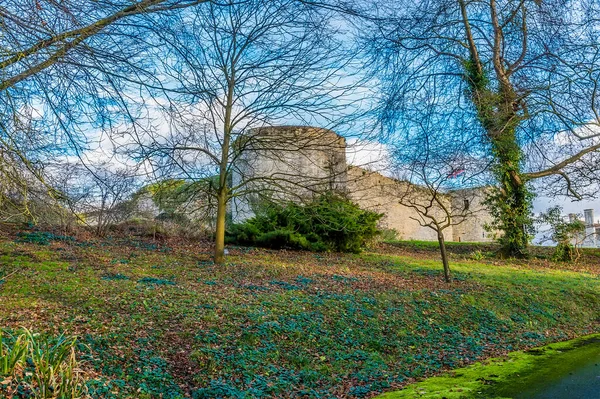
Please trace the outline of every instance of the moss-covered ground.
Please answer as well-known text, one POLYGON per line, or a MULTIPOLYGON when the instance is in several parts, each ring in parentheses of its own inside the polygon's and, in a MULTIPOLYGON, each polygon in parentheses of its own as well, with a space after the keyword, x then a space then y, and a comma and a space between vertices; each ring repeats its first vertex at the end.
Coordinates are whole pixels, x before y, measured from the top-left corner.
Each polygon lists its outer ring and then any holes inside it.
POLYGON ((124 239, 86 241, 36 233, 6 234, 0 241, 0 325, 9 330, 24 326, 52 336, 62 332, 79 336, 80 356, 90 377, 89 390, 96 398, 314 398, 369 397, 403 387, 417 380, 494 356, 600 331, 600 266, 592 262, 572 268, 543 261, 528 263, 499 262, 466 254, 453 256, 454 283, 444 284, 437 256, 388 245, 359 255, 324 254, 233 248, 224 267, 211 264, 209 248, 198 244, 164 244, 124 239))
MULTIPOLYGON (((600 357, 600 333, 581 338, 552 344, 526 351, 513 352, 503 357, 487 359, 469 366, 451 371, 441 376, 432 377, 418 383, 413 384, 402 390, 381 395, 376 399, 410 399, 414 398, 433 399, 472 399, 479 398, 494 399, 511 398, 517 395, 521 398, 531 398, 534 392, 550 390, 553 384, 564 379, 568 375, 587 365, 598 367, 597 361, 600 357)), ((597 396, 597 390, 590 396, 580 396, 571 390, 570 398, 592 399, 597 396)), ((598 382, 586 380, 579 382, 597 387, 598 382)), ((560 390, 559 394, 564 397, 565 392, 560 390)), ((591 386, 587 391, 594 390, 591 386)), ((542 397, 550 397, 549 394, 542 397)))

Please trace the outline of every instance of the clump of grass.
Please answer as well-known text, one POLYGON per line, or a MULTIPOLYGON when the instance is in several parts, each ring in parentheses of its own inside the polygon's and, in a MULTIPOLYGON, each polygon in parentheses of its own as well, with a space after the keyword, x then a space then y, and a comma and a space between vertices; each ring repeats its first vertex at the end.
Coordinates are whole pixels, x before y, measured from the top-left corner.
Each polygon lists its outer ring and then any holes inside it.
POLYGON ((486 256, 485 253, 479 250, 477 250, 470 253, 470 259, 477 261, 483 260, 486 256))
POLYGON ((14 375, 16 370, 21 366, 26 357, 28 349, 28 341, 26 335, 22 334, 13 339, 13 345, 8 345, 4 340, 2 330, 0 330, 0 375, 4 377, 9 377, 14 375))
POLYGON ((79 367, 75 352, 76 339, 61 334, 57 339, 44 338, 24 328, 18 335, 9 335, 6 340, 0 333, 0 374, 5 378, 0 388, 0 394, 12 395, 17 392, 27 392, 28 398, 37 399, 78 399, 87 397, 84 373, 79 367))

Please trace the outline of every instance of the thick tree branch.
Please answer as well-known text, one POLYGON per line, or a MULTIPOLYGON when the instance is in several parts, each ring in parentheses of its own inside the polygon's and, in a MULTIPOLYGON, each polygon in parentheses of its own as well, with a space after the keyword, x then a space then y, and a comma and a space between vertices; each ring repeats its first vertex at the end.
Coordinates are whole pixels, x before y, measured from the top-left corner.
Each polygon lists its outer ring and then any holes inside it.
POLYGON ((587 154, 600 150, 600 144, 596 144, 585 149, 555 165, 551 167, 541 171, 536 172, 524 173, 523 177, 527 179, 535 179, 549 176, 558 174, 562 175, 562 169, 578 161, 587 154))
MULTIPOLYGON (((26 49, 18 52, 8 59, 0 63, 0 70, 3 70, 9 66, 16 63, 21 62, 28 57, 36 54, 43 50, 70 39, 72 39, 64 44, 50 55, 46 60, 32 66, 20 73, 14 76, 4 80, 0 84, 0 91, 4 91, 12 87, 18 83, 36 74, 49 67, 65 56, 68 52, 84 41, 98 33, 108 26, 124 18, 154 11, 152 7, 166 2, 169 0, 143 0, 126 7, 109 16, 81 28, 61 33, 53 37, 46 39, 40 41, 26 49)), ((173 7, 190 6, 204 2, 205 0, 194 0, 181 4, 177 4, 173 7)), ((8 15, 6 10, 0 8, 0 17, 7 17, 8 15)), ((169 7, 162 7, 161 10, 165 10, 169 7)))

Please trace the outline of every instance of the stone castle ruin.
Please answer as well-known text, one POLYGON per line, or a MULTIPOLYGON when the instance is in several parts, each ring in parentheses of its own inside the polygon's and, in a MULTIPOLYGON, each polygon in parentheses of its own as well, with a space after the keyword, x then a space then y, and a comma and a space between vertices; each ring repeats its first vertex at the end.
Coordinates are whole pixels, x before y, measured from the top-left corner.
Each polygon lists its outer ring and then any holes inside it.
MULTIPOLYGON (((573 243, 582 246, 580 247, 595 248, 600 248, 600 221, 597 221, 594 216, 594 209, 584 209, 584 223, 585 229, 581 236, 575 239, 573 243)), ((578 219, 578 215, 572 213, 568 215, 571 222, 578 219)))
MULTIPOLYGON (((331 130, 302 126, 281 126, 256 129, 250 132, 249 139, 237 144, 243 147, 232 171, 232 187, 244 187, 231 203, 231 214, 233 222, 241 222, 253 216, 264 199, 293 200, 301 201, 326 190, 332 190, 346 195, 362 208, 383 213, 382 228, 395 230, 399 239, 408 240, 438 240, 435 231, 418 223, 419 216, 415 210, 399 203, 399 196, 407 187, 419 189, 410 183, 393 179, 376 172, 348 164, 346 158, 346 140, 331 130)), ((449 209, 473 209, 461 224, 449 227, 444 231, 447 241, 491 242, 495 237, 483 228, 492 218, 483 205, 484 189, 455 190, 444 195, 445 206, 449 209)))
MULTIPOLYGON (((238 223, 252 217, 265 200, 304 201, 326 191, 333 191, 345 195, 362 208, 384 214, 379 227, 395 231, 397 239, 437 241, 437 232, 418 223, 419 213, 399 201, 408 192, 418 195, 421 191, 424 203, 432 197, 423 187, 385 176, 375 171, 348 164, 346 155, 348 149, 345 139, 331 130, 304 126, 277 126, 254 129, 245 137, 240 137, 234 144, 237 156, 233 161, 230 180, 234 195, 229 204, 229 213, 233 222, 238 223)), ((130 210, 124 202, 109 210, 117 223, 133 218, 137 220, 158 220, 167 224, 179 217, 207 232, 213 232, 216 209, 213 193, 207 192, 212 176, 202 181, 188 182, 181 180, 166 181, 166 201, 152 194, 151 185, 135 194, 130 210)), ((484 203, 487 188, 472 188, 446 192, 441 196, 445 208, 458 211, 450 213, 456 215, 466 208, 470 210, 462 222, 444 229, 445 241, 468 242, 490 242, 496 238, 496 233, 489 233, 484 227, 493 220, 484 203)), ((573 241, 575 245, 585 247, 600 247, 600 221, 594 219, 594 209, 585 209, 584 214, 585 233, 573 241)), ((93 225, 97 223, 94 212, 86 214, 88 224, 93 225)), ((571 221, 579 217, 575 214, 568 214, 571 221)), ((432 211, 441 215, 439 209, 432 211)))
POLYGON ((585 231, 585 238, 582 245, 584 247, 593 247, 600 248, 600 222, 597 222, 594 217, 594 209, 584 209, 585 231))

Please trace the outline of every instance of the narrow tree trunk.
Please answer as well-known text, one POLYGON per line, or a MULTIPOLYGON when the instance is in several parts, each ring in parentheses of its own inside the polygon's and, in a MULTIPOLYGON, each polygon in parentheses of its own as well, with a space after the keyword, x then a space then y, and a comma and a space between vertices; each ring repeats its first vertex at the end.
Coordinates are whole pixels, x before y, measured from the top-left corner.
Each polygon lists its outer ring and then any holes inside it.
POLYGON ((217 212, 215 244, 214 261, 215 264, 222 265, 224 264, 224 248, 226 212, 226 195, 227 197, 226 187, 222 187, 219 191, 217 198, 217 212))
POLYGON ((451 277, 448 259, 445 242, 444 236, 442 231, 438 231, 438 241, 442 260, 444 272, 444 277, 446 282, 450 283, 451 281, 451 277))
POLYGON ((233 66, 231 72, 232 75, 228 81, 227 104, 226 102, 223 132, 223 141, 221 147, 221 158, 219 168, 219 184, 217 196, 217 211, 214 262, 219 265, 224 265, 224 260, 225 230, 228 194, 228 175, 229 153, 232 130, 231 122, 231 118, 233 106, 233 96, 235 85, 233 66))

